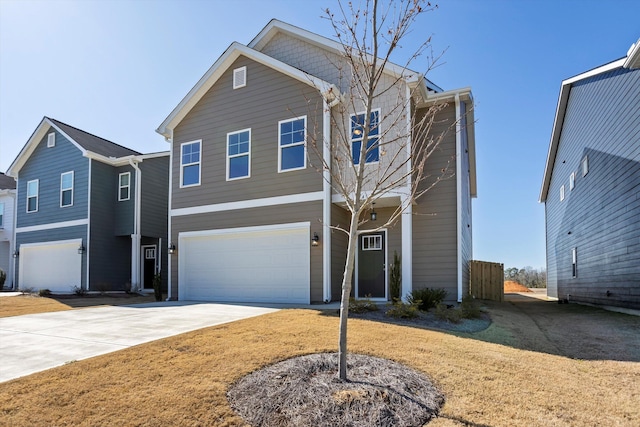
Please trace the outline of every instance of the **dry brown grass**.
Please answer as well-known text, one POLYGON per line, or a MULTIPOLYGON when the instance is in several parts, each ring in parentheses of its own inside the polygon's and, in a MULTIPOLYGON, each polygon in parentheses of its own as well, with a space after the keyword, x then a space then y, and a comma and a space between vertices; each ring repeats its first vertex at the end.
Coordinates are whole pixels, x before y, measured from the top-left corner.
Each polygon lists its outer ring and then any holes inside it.
MULTIPOLYGON (((92 426, 105 425, 173 426, 244 425, 230 407, 225 394, 231 384, 251 372, 279 361, 300 355, 337 350, 338 317, 311 310, 284 310, 275 313, 177 336, 71 364, 0 384, 0 417, 2 424, 14 426, 68 425, 92 426)), ((418 328, 354 319, 349 320, 349 351, 398 361, 428 375, 447 397, 439 417, 429 426, 600 425, 637 426, 640 414, 637 404, 640 397, 640 363, 605 360, 585 361, 539 352, 528 351, 495 342, 509 343, 519 331, 510 328, 511 318, 498 312, 491 327, 477 334, 460 336, 418 328)))

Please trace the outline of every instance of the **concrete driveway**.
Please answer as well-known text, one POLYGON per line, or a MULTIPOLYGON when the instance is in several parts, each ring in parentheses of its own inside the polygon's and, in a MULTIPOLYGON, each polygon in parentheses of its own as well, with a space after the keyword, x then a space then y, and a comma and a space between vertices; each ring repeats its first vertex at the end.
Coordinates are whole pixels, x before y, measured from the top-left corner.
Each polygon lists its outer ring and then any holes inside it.
POLYGON ((48 369, 73 361, 93 357, 159 339, 203 328, 277 311, 277 308, 269 307, 211 303, 181 302, 161 302, 123 306, 110 306, 0 318, 0 383, 5 381, 48 369))

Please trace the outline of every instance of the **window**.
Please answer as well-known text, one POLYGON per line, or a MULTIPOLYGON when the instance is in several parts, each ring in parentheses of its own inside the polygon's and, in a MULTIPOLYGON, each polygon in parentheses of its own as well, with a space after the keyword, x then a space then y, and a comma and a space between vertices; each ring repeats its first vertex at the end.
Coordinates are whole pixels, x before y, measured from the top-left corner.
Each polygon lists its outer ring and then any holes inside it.
MULTIPOLYGON (((370 120, 370 125, 369 134, 366 147, 366 154, 365 163, 379 162, 379 148, 378 144, 379 128, 379 120, 380 110, 371 111, 370 120)), ((359 164, 360 160, 360 153, 363 136, 363 131, 365 120, 365 113, 353 115, 351 117, 351 129, 352 151, 352 156, 354 164, 359 164)))
POLYGON ((4 203, 0 203, 0 228, 1 230, 4 226, 3 225, 4 207, 4 203))
POLYGON ((233 70, 233 89, 237 89, 246 86, 246 65, 245 67, 241 67, 233 70))
POLYGON ((183 143, 181 146, 181 187, 186 187, 200 185, 201 171, 201 141, 194 141, 196 142, 183 143))
POLYGON ((37 212, 38 208, 38 198, 39 184, 39 180, 33 180, 27 182, 27 203, 26 210, 28 213, 33 212, 37 212))
POLYGON ((571 251, 572 259, 572 277, 575 278, 577 277, 577 248, 573 247, 571 251))
POLYGON ((565 187, 563 184, 560 189, 560 201, 563 201, 565 197, 565 187))
POLYGON ((249 129, 244 130, 227 134, 227 180, 232 180, 250 177, 250 150, 251 130, 249 129))
POLYGON ((362 251, 382 250, 382 235, 370 235, 366 236, 362 236, 362 251))
POLYGON ((48 134, 47 143, 47 147, 50 148, 55 146, 55 140, 56 140, 54 132, 48 134))
POLYGON ((570 190, 573 190, 575 187, 575 172, 572 172, 570 175, 569 184, 570 190))
POLYGON ((583 177, 587 175, 589 170, 588 158, 589 157, 585 156, 582 161, 582 175, 583 177))
POLYGON ((125 201, 130 199, 130 172, 119 173, 119 178, 118 201, 125 201))
POLYGON ((145 251, 145 259, 156 259, 156 248, 154 247, 152 248, 146 248, 145 251))
POLYGON ((73 171, 61 173, 60 190, 60 206, 65 207, 72 206, 73 204, 74 173, 73 171))
POLYGON ((293 170, 304 169, 306 166, 306 151, 305 147, 306 139, 306 116, 279 122, 279 172, 293 170))

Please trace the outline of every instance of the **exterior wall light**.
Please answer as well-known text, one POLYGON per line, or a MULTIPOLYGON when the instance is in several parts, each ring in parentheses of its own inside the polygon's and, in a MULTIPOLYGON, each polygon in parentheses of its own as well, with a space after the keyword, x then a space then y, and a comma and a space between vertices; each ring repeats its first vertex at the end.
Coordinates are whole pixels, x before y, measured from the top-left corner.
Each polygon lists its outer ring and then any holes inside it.
POLYGON ((176 251, 176 246, 172 243, 170 243, 168 247, 168 253, 170 254, 174 254, 176 251))
POLYGON ((19 254, 19 251, 17 250, 16 249, 13 253, 13 258, 18 258, 19 254))
POLYGON ((314 246, 318 246, 320 240, 318 234, 314 232, 313 238, 311 240, 311 245, 314 246))
POLYGON ((376 221, 377 219, 377 213, 375 211, 375 207, 374 209, 375 202, 373 202, 372 205, 372 210, 370 214, 371 221, 376 221))
POLYGON ((85 252, 85 248, 81 243, 77 250, 77 253, 81 255, 85 252))

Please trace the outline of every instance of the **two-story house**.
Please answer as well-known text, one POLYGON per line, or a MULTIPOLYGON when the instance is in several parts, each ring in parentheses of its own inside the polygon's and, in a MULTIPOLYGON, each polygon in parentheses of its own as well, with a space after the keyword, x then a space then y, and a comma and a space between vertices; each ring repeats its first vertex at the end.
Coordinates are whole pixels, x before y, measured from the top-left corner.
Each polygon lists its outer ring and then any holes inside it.
POLYGON ((547 276, 548 295, 560 299, 588 303, 640 309, 640 39, 629 50, 625 57, 562 81, 539 200, 545 204, 547 276))
MULTIPOLYGON (((247 45, 233 42, 156 130, 170 143, 171 165, 169 236, 170 270, 169 292, 171 299, 298 303, 339 300, 346 252, 346 236, 329 228, 333 225, 348 226, 349 214, 340 195, 334 191, 320 159, 332 164, 328 141, 336 141, 338 131, 331 121, 332 109, 342 108, 344 84, 337 66, 344 60, 342 46, 337 42, 274 19, 247 45), (319 141, 320 150, 312 150, 311 141, 319 141)), ((433 104, 446 104, 435 119, 438 128, 452 127, 438 151, 429 159, 425 173, 435 175, 451 161, 455 176, 436 185, 425 197, 412 202, 404 192, 384 195, 371 209, 382 222, 402 203, 408 210, 393 227, 359 236, 354 291, 355 297, 389 300, 389 273, 394 251, 402 257, 402 296, 422 287, 446 288, 449 300, 460 300, 468 291, 472 245, 471 198, 476 196, 474 126, 471 91, 467 88, 446 92, 416 73, 409 73, 392 63, 383 70, 396 87, 373 108, 377 130, 391 122, 411 132, 411 120, 398 120, 396 104, 402 102, 412 106, 412 114, 420 116, 433 104)), ((354 109, 343 127, 351 130, 354 148, 362 143, 355 128, 365 120, 360 109, 354 109)), ((389 160, 375 147, 364 161, 373 165, 389 160)), ((377 136, 372 134, 368 144, 375 145, 377 136)))
POLYGON ((168 152, 142 154, 45 116, 8 170, 8 174, 17 180, 14 274, 15 285, 21 289, 48 289, 53 292, 71 292, 78 289, 93 291, 140 290, 153 290, 153 276, 164 269, 168 260, 158 248, 167 246, 167 214, 168 152))
POLYGON ((9 289, 13 287, 13 261, 12 263, 14 248, 13 241, 14 205, 15 207, 16 181, 11 177, 7 176, 3 173, 0 173, 0 268, 5 272, 6 276, 4 287, 9 289))

